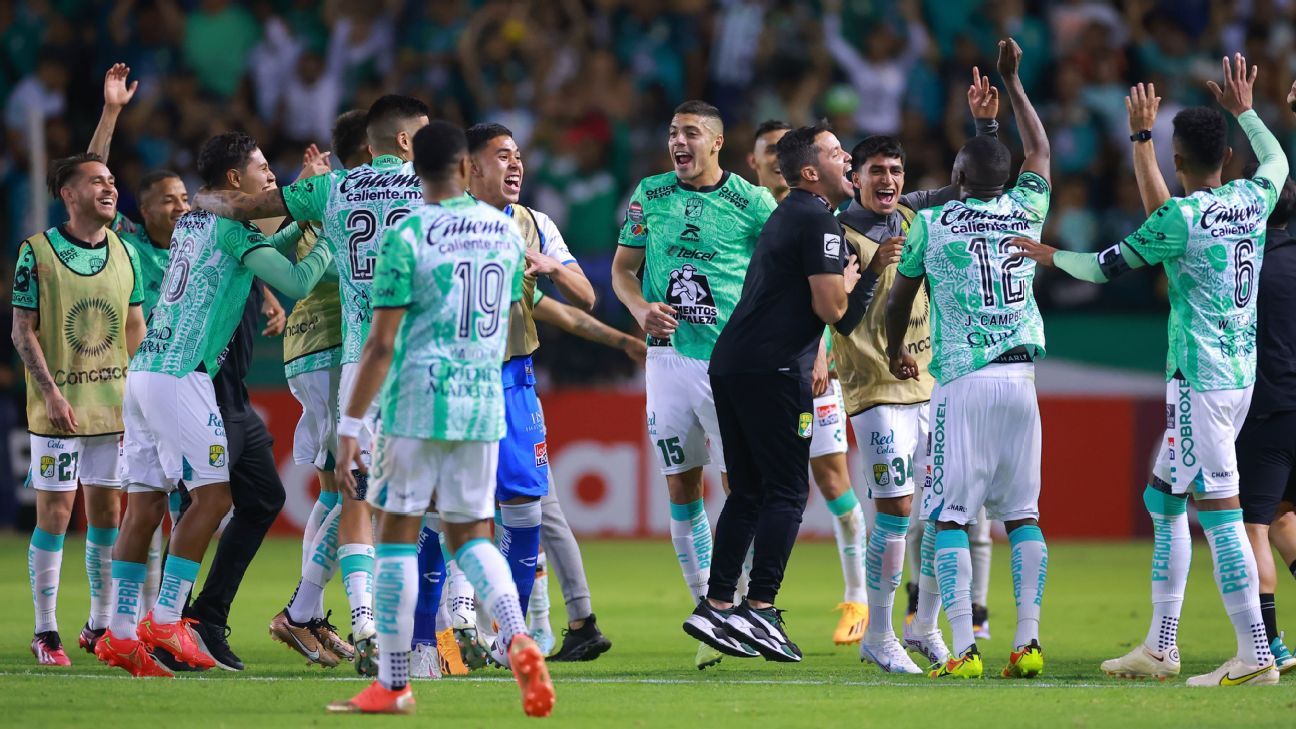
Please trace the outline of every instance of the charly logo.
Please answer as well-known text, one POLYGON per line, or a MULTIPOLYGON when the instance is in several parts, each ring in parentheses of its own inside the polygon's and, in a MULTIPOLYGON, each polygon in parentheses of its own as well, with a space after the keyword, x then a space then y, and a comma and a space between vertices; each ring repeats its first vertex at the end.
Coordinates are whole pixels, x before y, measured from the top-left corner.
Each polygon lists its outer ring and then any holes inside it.
POLYGON ((98 357, 109 351, 115 343, 120 326, 120 319, 118 314, 109 303, 99 298, 91 298, 78 300, 68 312, 64 322, 63 331, 66 342, 76 353, 83 357, 98 357))

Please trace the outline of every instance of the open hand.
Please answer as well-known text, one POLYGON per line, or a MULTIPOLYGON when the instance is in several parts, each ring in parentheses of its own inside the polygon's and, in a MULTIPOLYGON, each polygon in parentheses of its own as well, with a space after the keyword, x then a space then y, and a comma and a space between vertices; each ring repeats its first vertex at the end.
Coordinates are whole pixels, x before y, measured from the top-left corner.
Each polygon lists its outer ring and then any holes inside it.
POLYGON ((126 82, 131 69, 123 63, 116 63, 107 70, 104 81, 104 98, 105 106, 112 107, 119 109, 128 104, 134 96, 139 84, 138 80, 131 82, 128 86, 126 82))
POLYGON ((1010 259, 1029 259, 1040 265, 1054 267, 1054 256, 1058 249, 1034 240, 1022 237, 1014 237, 1009 240, 1010 244, 1020 250, 1011 255, 1010 259))
POLYGON ((303 167, 297 179, 301 180, 327 173, 331 170, 329 159, 331 152, 319 150, 315 144, 311 144, 303 153, 303 167))
POLYGON ((1240 53, 1236 53, 1231 62, 1229 57, 1225 56, 1222 61, 1224 76, 1224 84, 1223 89, 1212 80, 1207 82, 1208 86, 1219 104, 1236 117, 1252 108, 1253 88, 1259 67, 1247 65, 1245 57, 1240 53))
POLYGON ((639 325, 650 336, 660 339, 666 339, 670 337, 679 325, 676 319, 676 312, 672 307, 660 302, 650 302, 636 316, 639 325))
POLYGON ((1150 83, 1146 84, 1140 83, 1130 88, 1130 93, 1125 100, 1131 133, 1152 129, 1159 109, 1161 97, 1156 96, 1155 85, 1150 83))

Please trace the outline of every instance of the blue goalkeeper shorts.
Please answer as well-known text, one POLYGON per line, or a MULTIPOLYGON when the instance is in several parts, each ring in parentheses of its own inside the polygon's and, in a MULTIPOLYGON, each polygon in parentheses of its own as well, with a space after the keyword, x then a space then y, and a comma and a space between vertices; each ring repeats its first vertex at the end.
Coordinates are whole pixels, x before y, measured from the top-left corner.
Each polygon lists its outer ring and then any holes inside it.
POLYGON ((531 356, 519 356, 505 362, 502 371, 506 427, 506 433, 499 447, 496 500, 502 502, 521 497, 540 498, 548 493, 549 463, 542 408, 536 394, 533 362, 531 356))

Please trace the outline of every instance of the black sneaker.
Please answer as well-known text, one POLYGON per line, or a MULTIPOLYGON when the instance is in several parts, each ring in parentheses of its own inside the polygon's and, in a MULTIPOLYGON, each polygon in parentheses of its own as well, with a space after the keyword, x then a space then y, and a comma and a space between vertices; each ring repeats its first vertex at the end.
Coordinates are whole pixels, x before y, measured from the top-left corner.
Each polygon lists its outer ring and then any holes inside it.
POLYGON ((773 607, 760 609, 756 609, 744 602, 733 610, 726 618, 726 628, 730 636, 737 641, 741 641, 754 649, 767 660, 781 662, 801 662, 802 653, 798 646, 791 642, 784 630, 783 611, 773 607))
POLYGON ((612 647, 612 642, 598 629, 595 615, 591 614, 586 619, 582 627, 575 629, 564 629, 562 643, 558 651, 546 660, 552 662, 572 662, 591 661, 596 659, 612 647))
POLYGON ((166 649, 159 648, 151 651, 151 654, 157 662, 174 673, 181 672, 200 672, 205 669, 200 669, 188 663, 181 661, 166 649))
POLYGON ((243 671, 245 666, 241 659, 233 652, 228 643, 228 637, 232 632, 230 627, 200 620, 192 625, 203 649, 213 658, 218 667, 228 671, 243 671))
POLYGON ((749 645, 743 643, 741 637, 732 631, 726 622, 735 612, 733 608, 720 610, 712 607, 706 598, 698 602, 696 608, 683 624, 683 630, 692 637, 726 655, 743 658, 755 657, 761 654, 749 645))
POLYGON ((978 640, 989 640, 991 636, 988 615, 988 610, 985 606, 973 603, 972 608, 972 619, 974 631, 974 638, 978 640))
POLYGON ((106 628, 96 629, 92 629, 87 622, 80 631, 78 638, 78 646, 90 654, 95 656, 95 648, 99 640, 106 632, 106 628))
POLYGON ((906 617, 916 615, 919 599, 919 588, 916 582, 911 581, 906 583, 906 590, 908 598, 906 612, 906 617))

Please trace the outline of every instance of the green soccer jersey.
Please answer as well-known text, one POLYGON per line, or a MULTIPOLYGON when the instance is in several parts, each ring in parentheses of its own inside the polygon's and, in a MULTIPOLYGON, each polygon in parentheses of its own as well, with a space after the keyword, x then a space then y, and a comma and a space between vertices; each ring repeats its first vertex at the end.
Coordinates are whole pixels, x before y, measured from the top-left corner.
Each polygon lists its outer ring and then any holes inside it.
POLYGON ((138 263, 138 280, 142 293, 142 312, 146 320, 160 297, 162 279, 164 275, 169 255, 169 247, 154 244, 143 226, 134 223, 119 212, 110 227, 131 247, 138 263))
POLYGON ((709 361, 716 340, 740 298, 745 277, 760 231, 777 203, 767 189, 750 184, 740 176, 725 172, 719 184, 698 190, 684 184, 672 172, 644 178, 633 193, 619 237, 622 246, 646 249, 642 291, 647 302, 664 302, 676 310, 679 325, 670 341, 680 355, 709 361))
MULTIPOLYGON (((88 243, 72 239, 66 232, 65 226, 57 226, 44 233, 56 255, 74 272, 83 276, 95 275, 105 268, 110 247, 105 244, 91 247, 88 243)), ((38 311, 40 307, 39 288, 40 283, 35 254, 28 242, 24 241, 19 247, 18 260, 14 275, 14 284, 11 301, 14 307, 38 311)), ((134 273, 134 284, 128 300, 130 305, 138 305, 145 301, 146 295, 141 283, 141 268, 139 259, 131 245, 124 245, 134 273)))
POLYGON ((250 251, 271 245, 254 225, 223 219, 205 211, 187 213, 178 221, 172 236, 171 254, 162 286, 162 293, 150 317, 147 334, 130 365, 130 369, 162 373, 180 377, 201 369, 213 377, 218 369, 218 357, 227 346, 241 318, 255 275, 242 262, 250 251))
POLYGON ((1267 218, 1277 202, 1277 191, 1267 179, 1236 180, 1213 190, 1201 190, 1188 197, 1168 199, 1138 230, 1122 241, 1148 264, 1162 263, 1167 276, 1171 309, 1168 326, 1167 380, 1178 371, 1196 391, 1246 388, 1255 382, 1256 358, 1256 300, 1257 276, 1262 262, 1267 218))
POLYGON ((323 235, 331 247, 338 270, 342 309, 343 363, 357 363, 372 320, 371 289, 375 271, 375 260, 383 233, 422 201, 421 183, 410 162, 405 162, 394 156, 385 155, 375 158, 372 163, 347 170, 339 170, 293 183, 283 189, 284 205, 295 220, 317 220, 323 222, 323 235))
POLYGON ((1011 237, 1040 238, 1050 199, 1049 183, 1033 172, 1022 172, 1016 186, 992 201, 955 201, 919 212, 911 225, 897 272, 909 278, 927 277, 930 292, 933 358, 929 371, 941 385, 982 368, 1012 348, 1024 347, 1037 359, 1045 356, 1043 324, 1032 290, 1036 264, 1028 259, 1012 259, 1011 237))
POLYGON ((499 210, 466 195, 431 205, 419 205, 407 218, 384 234, 372 288, 374 308, 405 308, 382 401, 383 432, 399 436, 450 441, 499 441, 506 433, 501 372, 507 341, 510 305, 522 296, 525 244, 513 220, 499 210))

